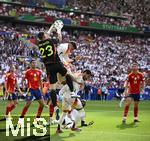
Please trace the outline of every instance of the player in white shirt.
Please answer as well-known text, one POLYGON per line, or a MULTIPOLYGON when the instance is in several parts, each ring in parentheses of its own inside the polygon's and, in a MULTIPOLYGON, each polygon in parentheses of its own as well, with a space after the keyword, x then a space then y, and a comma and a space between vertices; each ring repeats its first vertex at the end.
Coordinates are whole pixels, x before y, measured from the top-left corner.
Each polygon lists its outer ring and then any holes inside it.
MULTIPOLYGON (((94 122, 92 121, 87 124, 85 122, 85 118, 86 116, 84 108, 86 104, 86 101, 85 100, 81 100, 78 98, 77 97, 73 104, 72 108, 73 108, 71 112, 71 115, 74 119, 76 126, 80 120, 81 122, 81 126, 88 126, 93 124, 94 122)), ((65 128, 67 129, 72 127, 73 123, 70 118, 69 119, 67 115, 64 119, 63 124, 64 128, 65 128)))
MULTIPOLYGON (((71 64, 73 61, 74 60, 70 59, 70 55, 72 54, 75 49, 77 49, 77 46, 75 42, 73 41, 68 42, 70 43, 63 43, 58 46, 57 49, 58 54, 61 61, 66 68, 67 69, 67 73, 71 76, 72 76, 73 81, 79 84, 77 84, 78 85, 82 85, 82 83, 74 77, 74 73, 72 69, 73 67, 73 65, 71 64)), ((57 76, 59 84, 63 84, 61 83, 65 82, 65 78, 63 77, 58 73, 57 76)), ((75 94, 74 92, 70 92, 71 95, 75 95, 75 94)))
POLYGON ((127 83, 127 79, 124 83, 124 87, 125 89, 120 102, 119 105, 121 107, 122 107, 122 103, 126 100, 127 100, 127 99, 129 95, 129 84, 127 83), (128 85, 127 86, 127 84, 128 84, 128 85))
POLYGON ((93 75, 92 74, 90 70, 84 70, 86 71, 82 71, 84 72, 80 74, 77 74, 74 76, 77 80, 78 81, 83 84, 82 86, 75 82, 73 82, 74 90, 74 91, 76 95, 70 95, 70 91, 68 85, 64 85, 60 91, 59 94, 62 95, 62 114, 59 121, 58 127, 56 133, 62 133, 61 127, 65 117, 66 117, 66 114, 73 122, 73 124, 71 130, 74 131, 80 131, 80 129, 75 127, 76 123, 75 125, 75 120, 71 115, 72 106, 76 98, 74 97, 78 97, 77 93, 80 92, 78 91, 84 88, 84 84, 86 80, 91 79, 89 78, 93 75))
POLYGON ((69 58, 69 57, 75 49, 77 49, 76 43, 73 41, 68 42, 70 43, 64 43, 60 44, 57 48, 58 54, 61 60, 61 61, 64 65, 68 65, 68 64, 73 62, 73 60, 69 58))
MULTIPOLYGON (((70 56, 73 52, 76 48, 77 49, 76 43, 73 41, 68 42, 70 43, 64 43, 60 44, 57 48, 58 54, 61 61, 67 70, 69 72, 66 72, 72 76, 75 74, 72 72, 72 67, 73 67, 71 63, 74 61, 70 58, 70 56)), ((61 82, 65 81, 64 77, 63 77, 59 74, 57 74, 57 77, 60 83, 63 83, 61 82)))

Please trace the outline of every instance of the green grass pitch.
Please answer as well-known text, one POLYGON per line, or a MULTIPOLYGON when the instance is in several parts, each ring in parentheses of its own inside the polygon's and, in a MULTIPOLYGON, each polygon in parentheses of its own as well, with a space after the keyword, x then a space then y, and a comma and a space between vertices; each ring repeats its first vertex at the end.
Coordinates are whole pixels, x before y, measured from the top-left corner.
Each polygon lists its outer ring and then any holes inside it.
MULTIPOLYGON (((150 101, 141 101, 139 107, 139 118, 140 122, 136 124, 133 123, 133 106, 130 107, 129 115, 127 121, 126 125, 122 125, 121 121, 123 112, 123 106, 121 109, 118 105, 119 101, 88 101, 85 109, 86 111, 86 121, 88 122, 93 120, 94 122, 93 126, 84 127, 81 132, 74 132, 69 130, 62 130, 65 132, 59 135, 55 133, 56 131, 56 125, 52 125, 50 128, 50 137, 48 132, 45 137, 36 137, 31 133, 31 137, 22 137, 20 136, 14 137, 11 135, 10 137, 6 137, 5 128, 5 121, 0 121, 0 141, 5 141, 3 140, 10 141, 31 141, 40 140, 49 141, 47 140, 54 141, 150 141, 150 101)), ((36 114, 38 105, 35 101, 31 106, 27 114, 27 116, 32 116, 33 119, 36 114)), ((17 108, 13 111, 12 115, 15 116, 19 116, 25 103, 24 102, 20 102, 17 108)), ((1 119, 5 112, 5 108, 6 102, 4 101, 0 101, 0 118, 1 116, 1 119)), ((49 110, 45 108, 42 115, 47 119, 48 119, 47 115, 48 117, 49 110)), ((14 123, 17 122, 17 118, 15 117, 14 123)))

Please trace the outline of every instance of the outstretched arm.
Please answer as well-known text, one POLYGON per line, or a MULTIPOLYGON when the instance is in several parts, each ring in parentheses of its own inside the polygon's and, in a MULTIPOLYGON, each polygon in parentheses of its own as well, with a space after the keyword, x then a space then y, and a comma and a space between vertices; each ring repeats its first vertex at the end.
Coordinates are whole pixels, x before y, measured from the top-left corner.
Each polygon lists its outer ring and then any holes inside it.
POLYGON ((57 33, 57 39, 58 37, 59 41, 62 41, 62 35, 61 31, 64 25, 62 21, 60 20, 56 20, 51 26, 47 32, 46 35, 47 33, 50 37, 50 34, 54 31, 58 32, 57 33))
POLYGON ((142 94, 144 93, 145 85, 145 78, 143 74, 141 80, 142 78, 142 80, 140 84, 140 90, 142 94))

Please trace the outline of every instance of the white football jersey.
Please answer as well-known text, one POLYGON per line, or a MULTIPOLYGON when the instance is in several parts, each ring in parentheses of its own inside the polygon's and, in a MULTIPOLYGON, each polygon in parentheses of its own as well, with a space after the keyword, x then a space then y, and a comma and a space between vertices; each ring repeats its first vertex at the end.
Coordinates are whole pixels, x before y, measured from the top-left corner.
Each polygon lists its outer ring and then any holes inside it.
MULTIPOLYGON (((69 88, 68 85, 64 85, 60 91, 59 90, 59 95, 60 95, 66 98, 71 98, 71 94, 70 96, 71 93, 69 88)), ((80 85, 78 83, 74 82, 73 81, 73 85, 75 94, 77 94, 80 90, 80 85)), ((81 83, 84 83, 84 81, 81 74, 76 75, 74 76, 77 81, 81 83)))
POLYGON ((69 57, 69 54, 67 53, 68 49, 68 43, 62 43, 64 44, 60 44, 57 48, 57 51, 61 61, 63 64, 69 63, 71 60, 69 57))
MULTIPOLYGON (((74 108, 71 112, 71 115, 77 125, 79 121, 82 121, 80 120, 85 118, 85 111, 83 110, 78 111, 75 109, 74 108)), ((66 114, 65 121, 66 126, 68 123, 71 123, 71 126, 69 127, 72 127, 73 123, 71 119, 69 118, 68 117, 66 114)))

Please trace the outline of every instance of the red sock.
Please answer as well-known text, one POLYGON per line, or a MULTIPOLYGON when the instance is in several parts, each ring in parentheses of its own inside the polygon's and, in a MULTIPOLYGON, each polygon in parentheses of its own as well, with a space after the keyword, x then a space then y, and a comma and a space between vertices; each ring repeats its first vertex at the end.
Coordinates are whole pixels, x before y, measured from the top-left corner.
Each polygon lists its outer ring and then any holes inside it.
POLYGON ((7 105, 6 110, 6 115, 8 115, 11 110, 11 107, 8 107, 7 105))
POLYGON ((127 116, 129 110, 129 106, 125 106, 124 111, 124 117, 128 117, 127 116))
POLYGON ((11 106, 10 113, 16 106, 14 104, 11 106))
POLYGON ((39 106, 37 114, 37 116, 35 117, 40 118, 41 114, 43 110, 43 106, 39 106))
POLYGON ((25 115, 28 110, 27 106, 26 108, 25 106, 22 112, 21 117, 22 118, 24 118, 25 115))
POLYGON ((138 106, 136 107, 134 107, 134 117, 138 117, 138 106))
POLYGON ((49 113, 51 118, 52 117, 54 112, 54 108, 52 104, 50 104, 49 109, 49 113))

